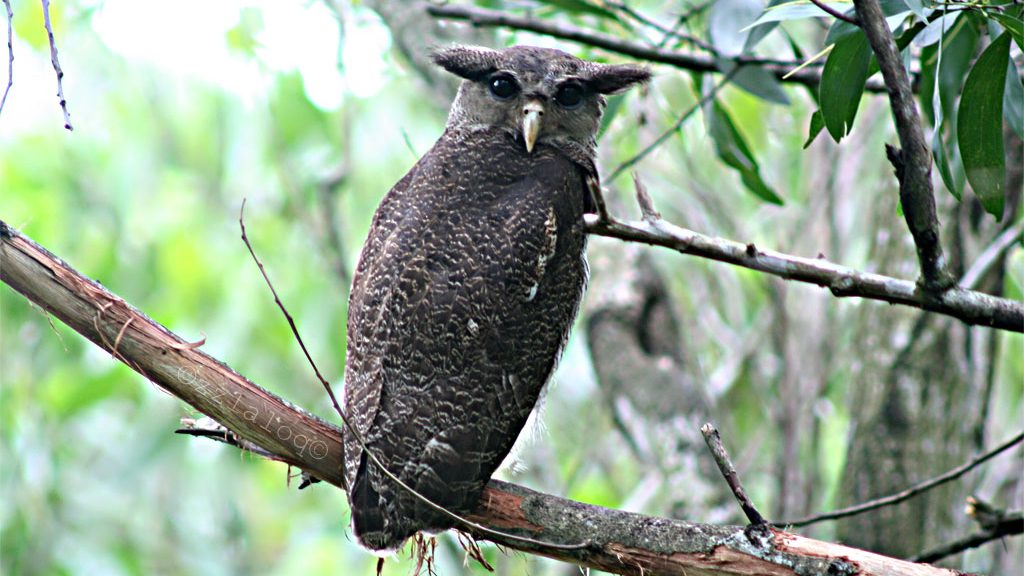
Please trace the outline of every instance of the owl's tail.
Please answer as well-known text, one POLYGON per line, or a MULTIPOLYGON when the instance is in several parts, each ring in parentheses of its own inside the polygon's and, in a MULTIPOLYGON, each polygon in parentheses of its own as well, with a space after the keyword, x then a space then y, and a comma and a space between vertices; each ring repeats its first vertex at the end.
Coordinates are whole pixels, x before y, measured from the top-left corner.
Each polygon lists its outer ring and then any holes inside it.
POLYGON ((380 495, 372 486, 366 468, 366 458, 364 454, 349 496, 352 518, 353 532, 360 544, 373 551, 388 554, 398 549, 412 533, 395 533, 393 524, 387 521, 384 508, 385 504, 380 495))

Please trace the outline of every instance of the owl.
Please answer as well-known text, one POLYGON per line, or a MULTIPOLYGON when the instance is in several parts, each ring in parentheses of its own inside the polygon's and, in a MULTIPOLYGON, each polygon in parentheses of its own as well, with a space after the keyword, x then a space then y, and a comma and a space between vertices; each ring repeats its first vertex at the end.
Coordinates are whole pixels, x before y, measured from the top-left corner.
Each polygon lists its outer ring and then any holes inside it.
MULTIPOLYGON (((441 138, 386 195, 376 212, 356 268, 349 303, 344 409, 366 446, 390 472, 431 501, 457 513, 466 513, 478 502, 486 483, 511 449, 557 365, 588 280, 583 213, 594 211, 590 188, 597 185, 594 142, 607 96, 649 79, 649 70, 632 64, 610 65, 586 61, 555 49, 519 46, 502 50, 457 46, 436 51, 433 62, 463 79, 441 138)), ((355 536, 362 545, 377 552, 395 549, 418 531, 439 532, 454 526, 451 518, 428 506, 383 474, 351 432, 344 433, 344 473, 355 536)))

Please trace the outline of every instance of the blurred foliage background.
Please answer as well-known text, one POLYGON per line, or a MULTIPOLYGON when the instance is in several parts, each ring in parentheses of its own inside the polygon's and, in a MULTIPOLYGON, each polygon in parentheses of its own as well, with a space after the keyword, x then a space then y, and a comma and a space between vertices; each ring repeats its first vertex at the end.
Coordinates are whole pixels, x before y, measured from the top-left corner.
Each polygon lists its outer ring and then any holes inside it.
MULTIPOLYGON (((445 100, 396 48, 390 27, 373 9, 388 3, 80 1, 54 3, 51 9, 74 132, 64 131, 39 3, 15 0, 14 83, 0 121, 0 217, 184 338, 206 340, 203 349, 270 390, 326 418, 337 422, 239 237, 238 218, 243 198, 250 237, 324 373, 342 384, 347 290, 351 272, 377 202, 442 132, 445 100)), ((699 521, 740 521, 736 507, 715 493, 715 476, 702 477, 701 454, 675 461, 699 423, 692 414, 645 412, 643 399, 610 396, 595 375, 595 314, 616 299, 641 293, 637 285, 617 285, 622 261, 657 274, 674 349, 632 374, 630 395, 666 373, 664 357, 690 386, 655 390, 653 405, 699 405, 722 430, 755 503, 787 517, 838 506, 863 368, 913 337, 909 324, 871 324, 877 316, 910 314, 884 304, 835 299, 822 290, 695 258, 598 239, 592 243, 593 289, 546 402, 544 426, 521 452, 525 470, 511 478, 534 488, 590 503, 699 521), (779 422, 799 420, 799 442, 779 422), (697 491, 705 506, 679 504, 697 491)), ((0 574, 371 574, 376 560, 355 545, 347 531, 347 507, 342 492, 320 484, 300 492, 285 467, 203 440, 171 434, 191 411, 5 287, 0 290, 0 574)), ((882 145, 895 139, 884 98, 865 97, 855 131, 840 146, 825 137, 802 149, 814 103, 802 90, 786 87, 789 106, 773 104, 729 85, 720 97, 760 164, 760 175, 786 203, 768 204, 742 187, 739 174, 721 162, 698 114, 638 166, 665 218, 698 231, 905 278, 916 277, 914 259, 882 260, 878 254, 892 247, 914 253, 896 206, 897 188, 882 145)), ((658 67, 650 88, 616 101, 600 146, 604 174, 653 140, 700 94, 693 77, 658 67)), ((1019 335, 999 334, 990 366, 991 396, 983 437, 987 446, 1007 438, 1023 422, 1024 343, 1019 335)), ((1016 510, 1024 503, 1020 450, 971 475, 957 493, 974 491, 1016 510)), ((500 574, 571 574, 576 568, 490 547, 485 552, 500 574)), ((1018 542, 969 553, 956 566, 992 571, 1020 561, 1018 542)), ((545 44, 602 60, 610 55, 520 32, 495 31, 483 40, 494 45, 545 44)), ((446 535, 438 552, 439 573, 481 572, 446 535)), ((605 27, 576 2, 551 2, 539 16, 605 27)), ((1009 252, 1002 291, 1021 300, 1024 258, 1019 247, 1009 252)), ((609 182, 616 212, 636 215, 626 175, 609 182)), ((822 29, 794 22, 793 36, 820 39, 822 29)), ((405 558, 387 565, 385 574, 407 574, 412 564, 405 558)), ((827 524, 807 532, 823 539, 837 536, 827 524)), ((768 41, 769 54, 785 39, 768 41)), ((940 190, 945 208, 956 203, 940 190)))

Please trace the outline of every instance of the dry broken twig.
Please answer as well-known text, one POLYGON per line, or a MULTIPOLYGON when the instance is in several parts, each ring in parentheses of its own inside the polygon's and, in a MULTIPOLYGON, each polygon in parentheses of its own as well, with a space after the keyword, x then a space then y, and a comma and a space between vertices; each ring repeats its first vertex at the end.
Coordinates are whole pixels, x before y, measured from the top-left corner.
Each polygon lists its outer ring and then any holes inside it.
POLYGON ((751 525, 756 526, 768 525, 767 521, 756 508, 744 490, 730 458, 721 440, 718 430, 711 423, 706 423, 700 428, 715 462, 751 525))
POLYGON ((50 50, 52 65, 56 74, 57 84, 57 95, 64 118, 64 128, 70 131, 73 130, 67 105, 63 90, 63 78, 64 74, 60 66, 58 58, 57 49, 51 22, 49 8, 50 4, 50 0, 42 0, 42 4, 45 28, 47 32, 50 50))

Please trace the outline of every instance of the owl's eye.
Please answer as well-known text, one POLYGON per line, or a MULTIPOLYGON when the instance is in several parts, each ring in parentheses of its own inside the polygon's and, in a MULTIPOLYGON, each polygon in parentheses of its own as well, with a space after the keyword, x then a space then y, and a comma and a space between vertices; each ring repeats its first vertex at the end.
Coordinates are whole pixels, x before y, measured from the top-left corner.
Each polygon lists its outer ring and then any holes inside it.
POLYGON ((519 91, 518 83, 509 74, 499 74, 491 78, 489 82, 489 89, 492 95, 501 100, 506 100, 516 95, 519 91))
POLYGON ((584 89, 580 84, 574 83, 568 83, 561 86, 556 93, 555 98, 556 102, 564 108, 569 109, 573 109, 578 107, 582 104, 584 95, 584 89))

